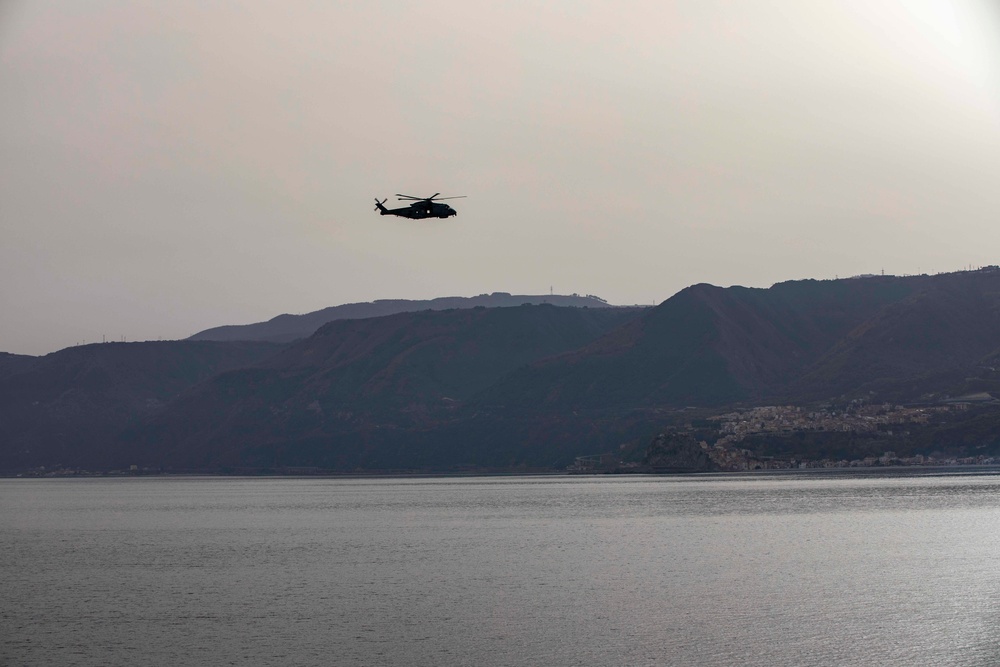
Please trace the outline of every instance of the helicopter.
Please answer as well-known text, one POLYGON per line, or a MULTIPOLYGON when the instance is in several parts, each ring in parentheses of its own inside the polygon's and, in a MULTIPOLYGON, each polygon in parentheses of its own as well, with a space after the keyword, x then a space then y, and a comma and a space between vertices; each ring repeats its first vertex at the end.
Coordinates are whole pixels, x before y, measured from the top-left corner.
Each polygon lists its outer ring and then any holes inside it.
POLYGON ((466 196, 446 197, 439 197, 440 193, 424 198, 396 193, 398 200, 412 202, 406 207, 391 209, 387 209, 384 205, 387 199, 380 201, 375 197, 376 209, 383 215, 394 215, 411 219, 422 219, 434 217, 443 219, 457 215, 457 211, 447 204, 436 203, 436 200, 463 198, 466 196))

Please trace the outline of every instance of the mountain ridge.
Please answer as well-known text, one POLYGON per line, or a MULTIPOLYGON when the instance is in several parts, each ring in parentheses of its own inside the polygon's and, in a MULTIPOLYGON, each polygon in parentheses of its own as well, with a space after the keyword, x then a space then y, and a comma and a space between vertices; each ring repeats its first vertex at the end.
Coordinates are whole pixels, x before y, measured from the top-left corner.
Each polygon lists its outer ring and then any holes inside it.
MULTIPOLYGON (((610 450, 627 452, 667 426, 689 425, 722 411, 762 405, 822 406, 873 403, 950 406, 960 396, 977 395, 977 412, 964 422, 944 423, 955 415, 941 412, 927 428, 916 425, 901 430, 910 444, 894 440, 899 449, 936 446, 935 438, 946 437, 957 447, 1000 448, 1000 413, 991 397, 1000 395, 1000 269, 931 276, 878 276, 830 281, 787 281, 765 288, 690 285, 654 308, 570 308, 550 305, 413 311, 381 317, 331 321, 306 338, 287 344, 178 341, 175 354, 190 355, 194 345, 213 345, 213 356, 233 345, 250 346, 222 367, 203 355, 197 373, 180 377, 174 367, 170 385, 152 404, 136 404, 163 370, 153 363, 131 370, 110 358, 145 349, 124 344, 85 346, 42 358, 0 357, 0 468, 68 461, 139 464, 155 469, 275 469, 310 467, 332 470, 446 470, 465 467, 552 469, 571 464, 575 456, 610 450), (110 355, 92 376, 86 371, 93 355, 110 355), (84 417, 88 408, 104 416, 99 429, 84 417), (76 446, 47 426, 45 420, 74 435, 76 446), (39 414, 30 397, 49 410, 39 414)), ((830 437, 784 438, 783 453, 798 442, 835 449, 830 437)), ((887 436, 879 431, 851 448, 885 446, 887 436)), ((766 434, 753 440, 764 450, 771 446, 766 434)))
POLYGON ((328 322, 344 319, 363 319, 424 310, 442 310, 484 307, 514 307, 527 304, 534 305, 546 304, 567 307, 612 308, 616 307, 593 295, 514 295, 504 292, 496 292, 472 297, 442 297, 426 300, 386 299, 333 306, 303 314, 281 314, 267 321, 242 325, 226 325, 207 329, 190 336, 188 340, 255 340, 285 343, 308 337, 328 322))

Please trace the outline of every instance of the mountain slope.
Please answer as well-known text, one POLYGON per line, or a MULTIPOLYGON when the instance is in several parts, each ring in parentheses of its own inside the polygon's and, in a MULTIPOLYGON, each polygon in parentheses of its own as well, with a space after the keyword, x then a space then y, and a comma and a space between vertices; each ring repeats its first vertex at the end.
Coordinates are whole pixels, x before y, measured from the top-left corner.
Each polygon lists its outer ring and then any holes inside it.
POLYGON ((255 367, 226 373, 184 394, 141 434, 147 446, 143 460, 152 465, 172 464, 193 467, 220 465, 318 465, 326 467, 370 466, 377 461, 400 461, 400 455, 386 450, 405 446, 408 432, 427 429, 453 419, 461 401, 494 383, 505 374, 532 361, 579 347, 637 315, 640 310, 562 308, 545 305, 405 313, 382 318, 329 322, 314 335, 255 367))
POLYGON ((0 352, 0 378, 16 373, 25 371, 37 362, 39 357, 0 352))
POLYGON ((97 344, 72 347, 41 357, 15 360, 17 368, 0 376, 0 470, 42 465, 102 466, 110 462, 109 444, 125 425, 151 414, 186 389, 220 372, 258 362, 279 350, 281 346, 265 343, 231 343, 167 341, 163 342, 97 344))
POLYGON ((916 283, 899 280, 801 281, 778 284, 769 289, 721 288, 703 284, 687 288, 625 326, 572 353, 541 361, 510 376, 478 398, 482 404, 535 410, 628 409, 639 407, 682 407, 686 405, 721 405, 737 401, 753 401, 780 394, 846 334, 920 287, 916 283))
POLYGON ((873 392, 895 399, 911 400, 927 393, 933 394, 948 390, 970 376, 980 375, 1000 346, 1000 272, 947 274, 913 281, 918 286, 906 297, 882 309, 850 331, 834 345, 788 389, 794 395, 815 396, 873 392))

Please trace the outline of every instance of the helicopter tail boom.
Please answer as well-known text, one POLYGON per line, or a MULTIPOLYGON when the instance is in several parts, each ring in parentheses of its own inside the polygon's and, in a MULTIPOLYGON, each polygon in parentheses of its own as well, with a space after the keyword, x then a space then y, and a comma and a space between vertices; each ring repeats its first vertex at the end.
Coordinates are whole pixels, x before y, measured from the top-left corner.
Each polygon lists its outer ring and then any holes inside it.
POLYGON ((387 199, 380 201, 375 197, 376 208, 380 213, 381 216, 387 214, 388 210, 384 207, 384 203, 387 199))

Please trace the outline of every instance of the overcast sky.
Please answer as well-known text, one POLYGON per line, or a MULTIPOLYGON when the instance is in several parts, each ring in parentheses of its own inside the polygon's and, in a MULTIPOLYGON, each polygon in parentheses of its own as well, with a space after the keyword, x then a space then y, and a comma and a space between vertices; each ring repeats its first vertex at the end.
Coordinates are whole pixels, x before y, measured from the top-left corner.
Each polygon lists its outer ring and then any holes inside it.
POLYGON ((1000 262, 1000 10, 992 0, 657 0, 650 2, 294 2, 1 0, 0 13, 0 351, 39 355, 82 342, 183 338, 210 326, 244 323, 375 298, 422 298, 490 292, 595 294, 617 304, 658 303, 693 282, 764 287, 786 279, 947 271, 1000 262), (458 218, 425 222, 378 216, 373 197, 457 195, 458 218))

